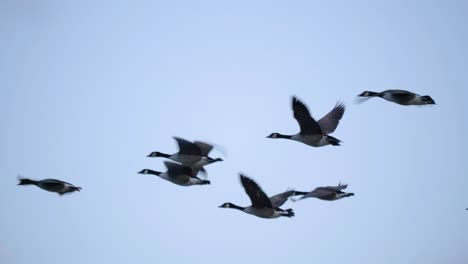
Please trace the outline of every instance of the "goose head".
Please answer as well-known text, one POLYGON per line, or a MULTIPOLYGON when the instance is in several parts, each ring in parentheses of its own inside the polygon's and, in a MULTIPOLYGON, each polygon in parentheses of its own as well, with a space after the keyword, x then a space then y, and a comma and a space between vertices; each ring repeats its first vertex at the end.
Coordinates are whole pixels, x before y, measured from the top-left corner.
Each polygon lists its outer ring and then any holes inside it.
POLYGON ((273 133, 268 136, 266 137, 269 138, 279 138, 279 133, 273 133))

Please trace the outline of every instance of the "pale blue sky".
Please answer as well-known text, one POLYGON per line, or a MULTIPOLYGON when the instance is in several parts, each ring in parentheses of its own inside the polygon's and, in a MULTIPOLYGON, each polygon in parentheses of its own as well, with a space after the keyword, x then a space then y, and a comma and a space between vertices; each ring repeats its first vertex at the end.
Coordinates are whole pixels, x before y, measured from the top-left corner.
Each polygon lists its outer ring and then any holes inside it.
POLYGON ((466 97, 468 58, 467 3, 462 1, 229 1, 84 1, 1 1, 0 84, 0 111, 2 119, 0 158, 0 259, 2 263, 236 263, 290 263, 300 261, 319 263, 468 263, 468 205, 466 97), (136 174, 143 168, 164 170, 163 159, 145 158, 151 151, 174 152, 176 148, 171 136, 210 141, 222 145, 228 152, 224 162, 208 166, 211 186, 179 187, 152 176, 136 174), (311 199, 284 205, 295 209, 296 217, 267 220, 216 207, 226 201, 248 206, 249 201, 237 178, 240 171, 252 177, 271 195, 292 187, 302 190, 345 182, 356 196, 334 202, 311 199), (344 142, 341 147, 312 148, 295 142, 265 139, 271 132, 294 133, 299 130, 289 107, 292 94, 306 102, 315 118, 324 115, 341 99, 348 108, 340 125, 333 135, 344 142), (355 96, 364 90, 377 91, 395 88, 431 95, 438 104, 432 107, 404 107, 377 99, 359 105, 354 103, 355 96), (34 179, 57 178, 83 187, 82 192, 60 197, 37 188, 16 186, 18 173, 34 179))

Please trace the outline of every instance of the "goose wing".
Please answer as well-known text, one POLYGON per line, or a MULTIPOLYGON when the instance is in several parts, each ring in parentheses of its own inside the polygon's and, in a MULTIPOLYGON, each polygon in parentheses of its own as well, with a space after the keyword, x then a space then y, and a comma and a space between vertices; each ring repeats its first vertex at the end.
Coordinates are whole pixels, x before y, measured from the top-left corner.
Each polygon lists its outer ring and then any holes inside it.
POLYGON ((66 185, 73 186, 73 184, 66 182, 54 179, 46 179, 39 181, 46 185, 50 187, 57 188, 58 188, 62 187, 66 185))
POLYGON ((271 197, 270 198, 271 204, 272 202, 273 207, 277 208, 283 205, 288 199, 290 197, 296 194, 294 190, 289 190, 282 193, 275 195, 271 197))
POLYGON ((348 185, 346 184, 341 184, 341 183, 337 186, 331 186, 321 187, 331 191, 340 192, 345 189, 346 189, 348 185))
POLYGON ((292 106, 294 114, 294 118, 296 119, 299 124, 300 128, 300 132, 303 134, 322 134, 322 131, 319 125, 316 121, 311 115, 308 109, 305 104, 295 97, 292 97, 292 106))
POLYGON ((204 156, 208 156, 209 152, 213 149, 213 146, 207 143, 198 141, 195 141, 194 144, 198 146, 201 151, 201 155, 204 156))
POLYGON ((251 201, 252 205, 252 207, 257 208, 273 208, 272 204, 269 198, 268 197, 258 185, 256 182, 246 176, 245 176, 241 174, 240 176, 241 182, 245 190, 251 201))
POLYGON ((202 152, 200 148, 200 147, 193 143, 184 139, 176 137, 173 137, 176 141, 179 147, 179 153, 185 155, 194 155, 201 156, 202 152))
POLYGON ((407 94, 414 95, 414 93, 406 90, 396 89, 388 89, 390 90, 386 90, 381 93, 399 94, 407 94))
POLYGON ((323 132, 323 133, 328 134, 333 133, 337 127, 341 118, 342 118, 345 111, 345 106, 343 103, 339 102, 330 112, 321 119, 318 122, 319 125, 323 132))
POLYGON ((384 94, 391 94, 396 100, 401 101, 408 101, 414 98, 417 94, 404 90, 387 90, 382 92, 384 94))
POLYGON ((170 177, 180 177, 186 175, 186 176, 195 177, 198 172, 198 170, 192 168, 187 166, 180 165, 180 164, 168 161, 165 161, 164 163, 167 168, 167 172, 170 177))
POLYGON ((300 199, 302 199, 310 197, 320 198, 321 197, 326 197, 330 195, 334 195, 335 191, 328 189, 324 187, 319 187, 301 197, 300 199))

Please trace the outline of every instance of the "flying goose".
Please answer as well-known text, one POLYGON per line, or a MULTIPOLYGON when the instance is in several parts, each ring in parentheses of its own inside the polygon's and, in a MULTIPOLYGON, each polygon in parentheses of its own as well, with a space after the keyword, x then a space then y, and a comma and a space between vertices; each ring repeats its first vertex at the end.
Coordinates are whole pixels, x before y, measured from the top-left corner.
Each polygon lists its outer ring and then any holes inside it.
POLYGON ((435 101, 431 97, 427 95, 423 96, 407 91, 403 90, 386 90, 382 92, 377 92, 365 91, 358 96, 367 99, 374 97, 380 97, 388 101, 396 103, 402 105, 426 105, 435 104, 435 101))
POLYGON ((295 201, 300 200, 311 197, 317 198, 323 200, 332 201, 340 199, 346 197, 352 196, 355 194, 353 193, 348 193, 341 191, 345 189, 346 189, 348 185, 346 184, 341 184, 341 183, 337 186, 336 186, 319 187, 310 192, 301 192, 297 191, 296 194, 299 195, 303 195, 303 196, 296 200, 292 200, 295 201))
POLYGON ((167 158, 180 163, 186 166, 191 166, 197 169, 204 171, 203 166, 220 161, 224 161, 220 158, 215 159, 208 156, 210 151, 213 149, 213 146, 203 142, 197 141, 193 143, 184 139, 176 137, 173 137, 176 141, 179 147, 179 151, 174 154, 167 154, 159 152, 154 152, 150 153, 147 157, 162 157, 167 158))
POLYGON ((268 197, 258 185, 258 184, 251 179, 244 175, 240 174, 240 179, 243 186, 245 190, 251 201, 252 205, 247 207, 242 207, 228 202, 221 205, 220 208, 231 208, 240 210, 245 213, 254 215, 261 218, 276 218, 281 216, 290 217, 294 217, 294 212, 292 209, 288 209, 284 210, 279 207, 285 203, 289 196, 295 195, 295 191, 291 190, 268 198, 268 197))
POLYGON ((317 122, 311 115, 306 105, 297 98, 292 96, 292 106, 295 118, 299 124, 300 128, 300 132, 294 135, 283 135, 279 133, 273 133, 266 138, 279 138, 288 139, 297 141, 313 147, 319 147, 331 144, 335 146, 339 146, 341 141, 340 140, 328 135, 329 134, 334 132, 345 111, 345 107, 343 103, 338 103, 330 112, 317 122))
POLYGON ((210 184, 210 181, 201 179, 195 176, 198 172, 191 168, 190 167, 167 161, 163 162, 167 168, 167 172, 161 172, 148 169, 144 169, 139 172, 139 174, 150 174, 158 176, 163 179, 171 182, 178 185, 184 186, 199 185, 203 185, 210 184))
POLYGON ((81 190, 82 188, 66 182, 54 179, 48 179, 40 180, 38 181, 25 178, 18 177, 19 182, 18 185, 35 185, 40 188, 47 191, 52 192, 58 193, 59 195, 63 195, 63 194, 81 190))

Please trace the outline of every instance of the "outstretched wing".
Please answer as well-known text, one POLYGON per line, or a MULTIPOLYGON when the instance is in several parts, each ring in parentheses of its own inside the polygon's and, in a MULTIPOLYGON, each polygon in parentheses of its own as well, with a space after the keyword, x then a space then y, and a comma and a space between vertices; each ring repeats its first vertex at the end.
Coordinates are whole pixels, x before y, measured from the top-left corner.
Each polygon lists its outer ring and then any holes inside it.
POLYGON ((323 188, 333 191, 337 192, 341 192, 342 190, 346 189, 348 185, 346 184, 341 184, 341 183, 337 186, 329 186, 323 187, 323 188))
POLYGON ((384 94, 391 94, 393 98, 394 98, 398 101, 408 101, 414 98, 418 94, 404 90, 388 90, 381 92, 384 94))
POLYGON ((270 198, 271 204, 272 202, 273 207, 277 208, 283 205, 288 199, 290 197, 296 194, 294 190, 289 190, 282 193, 275 195, 271 197, 270 198))
POLYGON ((322 131, 319 125, 316 121, 311 115, 308 109, 305 105, 305 104, 295 97, 292 97, 292 108, 294 113, 294 117, 297 121, 299 124, 300 128, 300 132, 303 134, 322 134, 322 131))
POLYGON ((168 173, 170 177, 177 177, 181 176, 186 175, 193 177, 197 177, 196 176, 199 170, 191 168, 191 167, 180 165, 180 164, 168 161, 165 161, 164 163, 167 168, 167 173, 168 173))
POLYGON ((185 155, 194 155, 201 156, 202 153, 200 148, 195 144, 191 142, 181 138, 175 137, 173 137, 176 141, 179 147, 179 153, 185 155))
POLYGON ((309 198, 307 197, 323 198, 328 196, 336 194, 335 193, 335 191, 327 189, 328 188, 321 187, 319 187, 301 197, 300 199, 309 198))
POLYGON ((65 185, 74 186, 70 183, 59 180, 53 179, 45 179, 40 181, 42 182, 42 183, 47 185, 48 187, 55 188, 61 188, 65 186, 65 185))
POLYGON ((257 208, 273 208, 272 204, 269 198, 268 197, 258 185, 258 184, 248 177, 241 174, 240 176, 241 182, 245 190, 251 201, 252 205, 252 207, 257 208))
POLYGON ((193 143, 199 147, 201 151, 201 155, 204 156, 208 156, 209 152, 213 149, 213 146, 204 142, 196 141, 193 143))
POLYGON ((341 118, 342 118, 345 111, 345 106, 343 103, 339 102, 330 112, 321 119, 318 122, 319 125, 323 132, 323 133, 328 134, 333 133, 337 127, 341 118))

